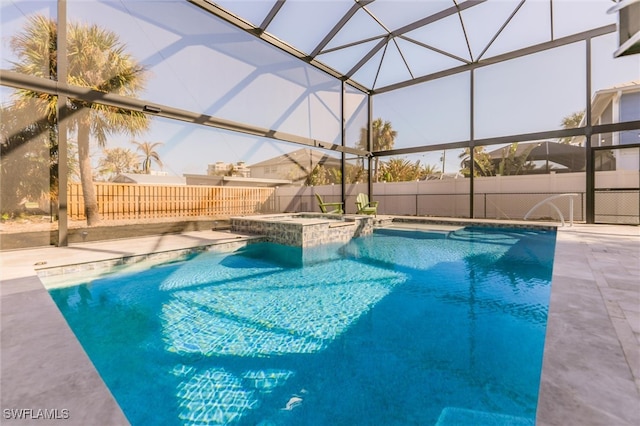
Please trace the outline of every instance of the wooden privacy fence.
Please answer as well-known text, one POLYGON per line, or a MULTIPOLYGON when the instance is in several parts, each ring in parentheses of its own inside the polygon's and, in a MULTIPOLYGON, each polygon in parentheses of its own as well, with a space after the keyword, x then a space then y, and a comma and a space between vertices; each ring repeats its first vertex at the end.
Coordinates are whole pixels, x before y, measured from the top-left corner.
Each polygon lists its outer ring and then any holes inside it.
MULTIPOLYGON (((129 184, 94 182, 99 212, 103 220, 163 218, 172 217, 215 216, 229 217, 227 216, 269 212, 273 211, 274 188, 190 186, 173 186, 129 184)), ((72 220, 85 220, 82 188, 80 183, 71 183, 68 187, 68 217, 72 220)))

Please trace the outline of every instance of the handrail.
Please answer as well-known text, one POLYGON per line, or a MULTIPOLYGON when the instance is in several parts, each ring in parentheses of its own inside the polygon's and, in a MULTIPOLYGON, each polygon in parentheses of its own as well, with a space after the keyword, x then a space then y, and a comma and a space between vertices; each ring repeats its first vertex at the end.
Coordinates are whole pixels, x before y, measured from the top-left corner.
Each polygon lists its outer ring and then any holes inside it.
POLYGON ((557 194, 549 197, 541 201, 532 207, 524 216, 524 220, 527 220, 530 214, 541 205, 548 204, 555 209, 560 217, 562 227, 566 224, 563 216, 559 208, 554 204, 549 201, 558 198, 565 197, 569 197, 569 208, 570 222, 570 226, 573 226, 573 208, 574 196, 578 196, 581 194, 573 193, 565 193, 561 194, 557 194))

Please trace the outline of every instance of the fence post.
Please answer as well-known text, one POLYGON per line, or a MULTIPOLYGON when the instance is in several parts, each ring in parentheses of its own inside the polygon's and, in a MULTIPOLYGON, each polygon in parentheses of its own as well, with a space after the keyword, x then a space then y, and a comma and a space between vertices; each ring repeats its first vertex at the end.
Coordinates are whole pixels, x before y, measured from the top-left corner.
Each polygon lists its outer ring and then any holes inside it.
POLYGON ((569 197, 569 204, 570 226, 573 226, 573 219, 574 205, 573 196, 569 197))
POLYGON ((484 214, 483 218, 486 219, 487 217, 487 193, 483 193, 484 210, 484 214))

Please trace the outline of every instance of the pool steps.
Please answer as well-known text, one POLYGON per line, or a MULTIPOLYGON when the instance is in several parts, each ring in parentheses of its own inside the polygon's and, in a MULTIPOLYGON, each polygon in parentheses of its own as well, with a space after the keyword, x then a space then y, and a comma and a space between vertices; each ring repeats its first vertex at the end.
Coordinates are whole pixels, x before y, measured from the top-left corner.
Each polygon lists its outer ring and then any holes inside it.
POLYGON ((534 426, 535 422, 533 418, 528 418, 515 416, 499 413, 493 413, 454 407, 444 407, 435 426, 483 425, 484 426, 500 426, 504 425, 517 426, 534 426))

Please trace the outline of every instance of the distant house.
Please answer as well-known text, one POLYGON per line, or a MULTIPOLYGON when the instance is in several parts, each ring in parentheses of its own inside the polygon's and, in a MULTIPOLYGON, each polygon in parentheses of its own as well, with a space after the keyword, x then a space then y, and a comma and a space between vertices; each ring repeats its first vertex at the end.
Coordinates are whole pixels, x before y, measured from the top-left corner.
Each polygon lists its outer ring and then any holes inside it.
POLYGON ((228 175, 244 177, 250 177, 251 173, 250 168, 246 166, 246 162, 240 161, 234 164, 232 163, 220 162, 220 161, 213 164, 209 164, 207 168, 207 175, 214 176, 221 176, 228 175))
POLYGON ((187 185, 185 177, 165 175, 145 174, 125 173, 121 173, 111 180, 111 182, 120 183, 125 183, 147 185, 165 185, 169 186, 180 185, 187 185))
MULTIPOLYGON (((630 82, 595 92, 591 102, 592 118, 592 125, 599 125, 640 120, 640 80, 635 80, 630 82)), ((637 150, 614 150, 611 154, 596 156, 596 170, 637 170, 639 160, 637 150), (609 158, 615 161, 609 161, 605 164, 601 163, 601 158, 609 158)), ((627 131, 604 133, 593 136, 591 147, 599 147, 628 145, 640 143, 640 130, 636 129, 627 131)), ((574 138, 573 143, 583 146, 585 141, 584 136, 574 138)), ((586 126, 586 118, 582 118, 581 126, 586 126)))
POLYGON ((295 184, 303 183, 311 173, 316 166, 323 166, 326 170, 334 169, 341 170, 341 159, 333 157, 316 150, 304 148, 254 164, 250 166, 252 178, 282 179, 291 181, 295 184))
POLYGON ((207 168, 207 175, 214 176, 221 176, 225 174, 229 171, 229 163, 219 161, 213 164, 209 164, 207 168))

